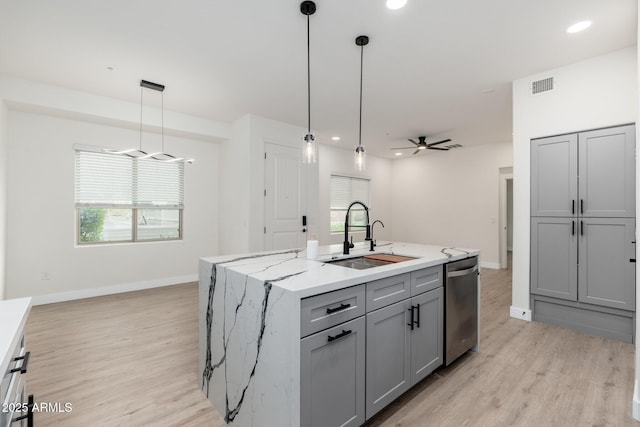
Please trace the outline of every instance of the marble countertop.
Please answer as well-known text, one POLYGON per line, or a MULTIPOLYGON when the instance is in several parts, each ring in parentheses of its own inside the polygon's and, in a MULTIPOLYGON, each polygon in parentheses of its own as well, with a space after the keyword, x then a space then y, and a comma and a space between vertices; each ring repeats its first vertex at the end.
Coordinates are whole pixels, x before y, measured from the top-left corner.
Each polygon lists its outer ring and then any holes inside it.
POLYGON ((5 373, 9 366, 13 352, 21 337, 22 336, 20 332, 24 330, 31 307, 31 298, 26 298, 12 299, 0 301, 0 372, 5 373))
POLYGON ((359 284, 368 281, 375 280, 469 257, 479 255, 479 251, 474 249, 454 248, 443 246, 395 242, 379 242, 374 252, 369 252, 369 242, 355 243, 349 255, 342 255, 342 245, 321 246, 318 251, 318 256, 316 260, 307 259, 305 250, 299 249, 284 251, 276 251, 251 254, 210 257, 202 258, 203 261, 215 264, 223 264, 225 268, 262 281, 271 281, 273 285, 293 293, 298 297, 302 298, 359 284), (378 253, 393 254, 417 258, 412 260, 361 270, 330 264, 325 262, 336 259, 373 254, 378 253))

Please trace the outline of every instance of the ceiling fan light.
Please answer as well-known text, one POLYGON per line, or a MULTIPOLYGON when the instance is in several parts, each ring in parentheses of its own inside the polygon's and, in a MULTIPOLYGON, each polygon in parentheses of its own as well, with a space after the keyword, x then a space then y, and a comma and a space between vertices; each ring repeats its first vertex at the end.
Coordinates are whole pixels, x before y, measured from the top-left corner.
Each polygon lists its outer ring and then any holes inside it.
POLYGON ((426 146, 422 145, 416 148, 420 149, 418 150, 423 150, 427 148, 426 146))
POLYGON ((386 7, 391 10, 395 10, 400 9, 406 5, 407 1, 408 0, 387 0, 386 3, 386 7))

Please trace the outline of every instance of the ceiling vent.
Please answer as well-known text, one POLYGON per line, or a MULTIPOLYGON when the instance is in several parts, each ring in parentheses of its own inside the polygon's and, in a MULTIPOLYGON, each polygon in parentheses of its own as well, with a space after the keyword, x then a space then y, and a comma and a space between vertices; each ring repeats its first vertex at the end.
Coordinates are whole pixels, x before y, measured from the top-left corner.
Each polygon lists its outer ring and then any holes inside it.
POLYGON ((460 144, 452 144, 450 145, 444 146, 444 148, 451 149, 459 148, 464 147, 460 144))
POLYGON ((531 95, 535 95, 551 91, 554 89, 554 77, 549 77, 547 78, 531 82, 531 95))

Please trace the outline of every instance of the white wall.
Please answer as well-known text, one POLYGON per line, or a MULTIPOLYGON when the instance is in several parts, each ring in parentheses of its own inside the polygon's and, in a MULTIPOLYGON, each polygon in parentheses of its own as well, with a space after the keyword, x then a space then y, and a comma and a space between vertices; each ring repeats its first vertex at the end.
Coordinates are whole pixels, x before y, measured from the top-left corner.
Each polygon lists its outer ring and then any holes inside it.
POLYGON ((428 152, 393 162, 392 185, 393 190, 391 198, 394 240, 480 249, 482 266, 499 269, 499 168, 512 166, 512 143, 498 143, 475 146, 468 146, 446 152, 428 152))
POLYGON ((514 228, 512 313, 528 311, 530 307, 529 296, 530 219, 530 139, 535 138, 635 122, 637 115, 637 51, 635 46, 553 70, 527 77, 513 82, 513 120, 514 142, 513 150, 514 172, 514 228), (529 96, 529 82, 551 76, 555 77, 556 87, 555 91, 535 96, 529 96))
MULTIPOLYGON (((134 130, 19 111, 9 111, 7 218, 9 226, 7 232, 7 294, 9 298, 55 294, 85 296, 101 293, 100 288, 137 288, 196 280, 199 257, 217 253, 218 171, 218 144, 168 135, 165 136, 165 146, 169 152, 195 158, 197 162, 185 166, 185 210, 183 216, 184 240, 167 242, 101 245, 77 247, 75 243, 74 178, 74 144, 81 144, 120 148, 136 145, 140 133, 134 130), (42 273, 49 273, 51 280, 42 280, 42 273)), ((143 149, 146 141, 159 140, 160 135, 145 133, 143 137, 143 149)), ((65 299, 60 296, 44 300, 65 299)))
POLYGON ((0 300, 5 299, 6 271, 6 230, 7 226, 6 215, 7 210, 6 195, 7 186, 6 182, 7 174, 7 148, 6 150, 8 135, 8 111, 4 102, 0 100, 0 300))
MULTIPOLYGON (((233 137, 223 144, 220 169, 221 173, 221 214, 220 228, 221 238, 219 250, 221 254, 256 252, 263 250, 264 204, 264 188, 265 183, 264 164, 265 142, 302 149, 302 139, 307 131, 303 128, 253 115, 246 115, 233 122, 233 137)), ((318 206, 317 197, 307 197, 308 235, 315 232, 317 225, 317 216, 318 206)), ((311 195, 318 194, 318 165, 307 165, 307 192, 311 195)))
MULTIPOLYGON (((385 224, 384 228, 376 225, 374 231, 374 238, 382 240, 391 240, 393 231, 391 198, 392 188, 391 184, 392 178, 392 168, 390 160, 367 155, 365 172, 359 173, 355 172, 353 164, 353 151, 322 144, 320 144, 319 163, 319 191, 318 202, 320 207, 318 221, 318 237, 320 245, 335 244, 344 242, 344 233, 330 233, 330 176, 334 173, 350 176, 368 178, 370 179, 370 221, 379 219, 385 224)), ((353 231, 354 242, 363 241, 365 236, 365 231, 353 231)))

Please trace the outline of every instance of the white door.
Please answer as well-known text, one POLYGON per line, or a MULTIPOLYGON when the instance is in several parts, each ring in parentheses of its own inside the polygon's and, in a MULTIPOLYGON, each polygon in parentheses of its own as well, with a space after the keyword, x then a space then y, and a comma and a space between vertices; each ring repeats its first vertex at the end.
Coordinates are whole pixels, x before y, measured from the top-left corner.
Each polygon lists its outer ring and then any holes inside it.
POLYGON ((303 216, 306 216, 306 175, 301 155, 302 150, 270 143, 265 143, 265 211, 264 250, 272 250, 302 248, 306 246, 306 227, 303 223, 303 216))

